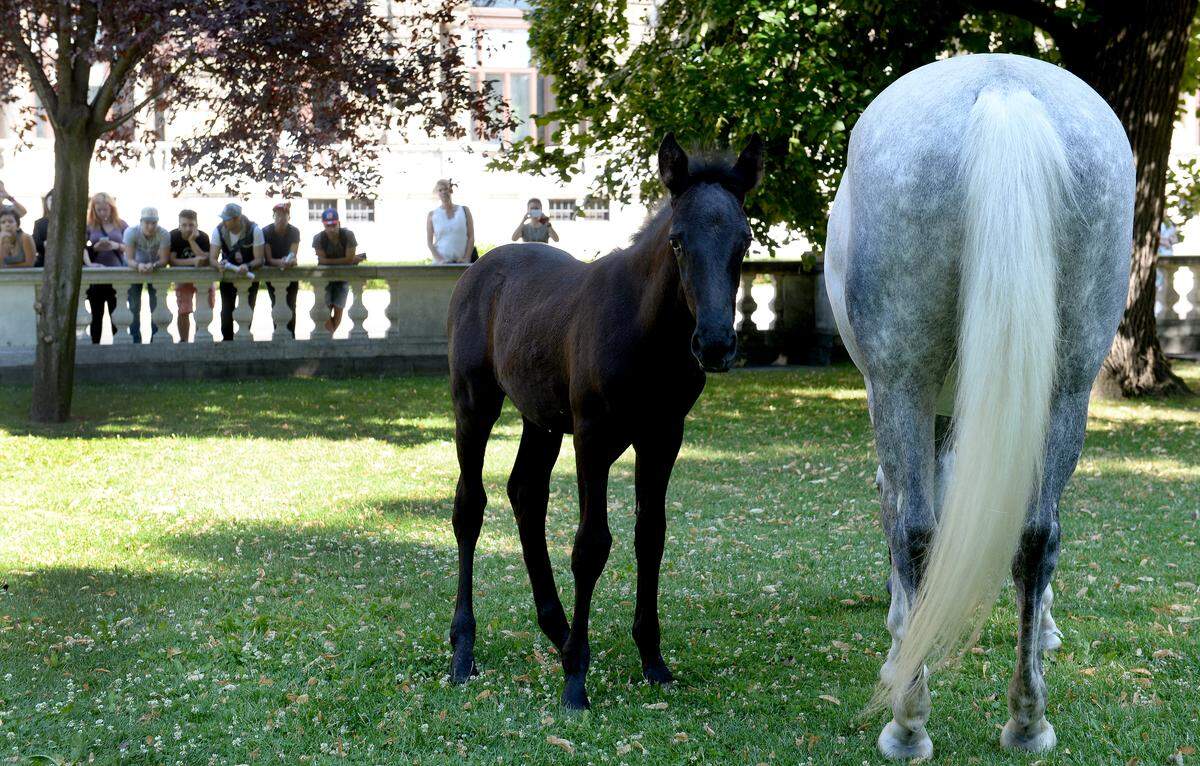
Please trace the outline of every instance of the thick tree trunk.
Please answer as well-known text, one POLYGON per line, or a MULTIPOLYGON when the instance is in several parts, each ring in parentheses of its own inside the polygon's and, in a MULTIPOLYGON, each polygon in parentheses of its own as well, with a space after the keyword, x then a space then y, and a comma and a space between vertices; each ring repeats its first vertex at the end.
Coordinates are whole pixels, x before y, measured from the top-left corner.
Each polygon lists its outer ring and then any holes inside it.
POLYGON ((37 345, 30 419, 36 422, 64 422, 69 418, 73 391, 76 336, 76 320, 80 289, 82 258, 86 240, 85 223, 89 192, 89 174, 95 143, 85 129, 67 129, 56 132, 54 194, 47 241, 47 249, 37 322, 37 345))
POLYGON ((1118 0, 1094 3, 1100 11, 1100 20, 1079 30, 1078 37, 1061 47, 1066 66, 1086 81, 1108 101, 1126 128, 1135 156, 1137 175, 1132 266, 1126 309, 1111 350, 1103 366, 1098 387, 1104 394, 1120 396, 1157 395, 1187 392, 1187 385, 1171 371, 1169 361, 1160 347, 1154 315, 1158 229, 1163 217, 1165 181, 1181 78, 1188 48, 1190 27, 1197 10, 1197 0, 1118 0))

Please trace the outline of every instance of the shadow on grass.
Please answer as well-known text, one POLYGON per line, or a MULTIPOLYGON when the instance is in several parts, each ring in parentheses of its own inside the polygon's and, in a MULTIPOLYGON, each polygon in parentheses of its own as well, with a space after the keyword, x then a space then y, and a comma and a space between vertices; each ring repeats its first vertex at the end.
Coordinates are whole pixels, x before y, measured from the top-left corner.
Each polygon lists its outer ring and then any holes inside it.
POLYGON ((259 380, 228 383, 169 383, 123 386, 80 385, 77 389, 70 423, 48 426, 30 424, 28 418, 29 390, 7 386, 0 390, 0 430, 9 434, 56 438, 132 438, 179 437, 218 438, 240 437, 282 440, 317 438, 337 440, 377 439, 400 447, 453 439, 453 417, 445 379, 411 377, 390 379, 351 379, 334 381, 313 379, 259 380))

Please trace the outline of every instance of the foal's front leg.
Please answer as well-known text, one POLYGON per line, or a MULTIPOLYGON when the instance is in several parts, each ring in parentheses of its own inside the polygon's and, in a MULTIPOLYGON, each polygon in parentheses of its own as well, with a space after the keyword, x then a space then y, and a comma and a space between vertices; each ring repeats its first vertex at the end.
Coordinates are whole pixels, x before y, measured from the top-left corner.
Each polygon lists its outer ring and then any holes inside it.
POLYGON ((562 652, 562 663, 565 675, 562 703, 568 709, 581 710, 590 707, 584 683, 590 660, 588 629, 591 600, 595 586, 609 555, 612 540, 607 517, 607 482, 610 467, 627 445, 613 443, 601 430, 577 424, 574 436, 577 476, 580 500, 580 519, 572 553, 572 570, 575 581, 575 606, 569 633, 562 652))
POLYGON ((637 508, 635 531, 635 546, 637 565, 637 594, 632 634, 641 656, 643 675, 650 683, 669 683, 674 679, 661 654, 661 633, 658 609, 659 578, 665 538, 665 500, 670 476, 682 442, 683 424, 681 420, 663 426, 650 436, 635 442, 636 456, 635 481, 637 508))

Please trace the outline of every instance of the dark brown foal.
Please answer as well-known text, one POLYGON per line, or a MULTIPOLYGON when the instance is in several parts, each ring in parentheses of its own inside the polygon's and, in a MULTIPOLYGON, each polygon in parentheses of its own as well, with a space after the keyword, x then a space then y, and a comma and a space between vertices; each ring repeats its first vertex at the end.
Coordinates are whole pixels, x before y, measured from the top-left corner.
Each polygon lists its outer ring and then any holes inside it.
POLYGON ((609 467, 630 445, 635 448, 637 512, 635 543, 638 573, 633 635, 641 655, 644 677, 659 684, 673 679, 661 655, 657 595, 665 532, 665 494, 683 436, 684 420, 705 385, 705 371, 726 371, 735 355, 734 305, 742 260, 752 239, 742 202, 760 177, 762 146, 754 135, 735 163, 691 161, 670 134, 658 148, 659 173, 671 197, 627 247, 587 264, 544 244, 506 245, 495 249, 466 272, 455 289, 449 316, 451 382, 460 470, 453 521, 459 549, 459 585, 451 633, 451 680, 462 684, 475 670, 472 564, 486 500, 481 474, 486 443, 506 395, 523 415, 523 433, 508 487, 541 628, 560 651, 566 678, 561 702, 570 709, 587 708, 585 678, 589 663, 588 624, 592 595, 612 545, 606 511, 609 467), (573 434, 580 503, 580 519, 571 556, 576 598, 572 621, 568 624, 553 577, 545 539, 549 479, 565 433, 573 434))

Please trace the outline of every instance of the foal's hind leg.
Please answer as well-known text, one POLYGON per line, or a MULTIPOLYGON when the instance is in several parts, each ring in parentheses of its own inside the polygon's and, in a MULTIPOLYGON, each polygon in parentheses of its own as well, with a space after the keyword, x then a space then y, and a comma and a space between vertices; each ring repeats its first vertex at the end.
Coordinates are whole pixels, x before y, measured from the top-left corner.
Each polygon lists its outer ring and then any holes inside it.
POLYGON ((487 500, 481 476, 486 445, 492 428, 499 415, 503 399, 502 391, 488 373, 474 376, 454 374, 452 382, 456 419, 455 437, 460 473, 454 503, 453 526, 458 546, 459 566, 458 587, 450 637, 453 653, 450 676, 453 683, 465 683, 476 670, 473 653, 476 629, 473 607, 473 558, 487 500))
MULTIPOLYGON (((892 661, 904 637, 909 611, 913 605, 936 524, 934 508, 934 474, 935 444, 933 398, 936 388, 908 380, 904 385, 874 385, 871 407, 881 471, 880 495, 884 529, 888 539, 892 563, 890 580, 891 602, 887 618, 887 626, 892 637, 892 645, 880 674, 886 679, 892 671, 892 661)), ((932 708, 924 666, 919 676, 912 679, 905 696, 892 707, 893 717, 880 734, 877 743, 881 753, 890 758, 928 757, 932 755, 932 743, 924 728, 932 708)))
POLYGON ((1073 472, 1082 448, 1087 416, 1088 390, 1070 395, 1056 394, 1052 401, 1045 458, 1045 472, 1040 494, 1030 511, 1013 564, 1013 574, 1019 618, 1017 663, 1008 696, 1011 717, 1003 729, 1000 742, 1006 747, 1034 752, 1049 750, 1057 743, 1054 729, 1045 718, 1046 692, 1042 661, 1043 652, 1058 643, 1053 621, 1049 614, 1052 597, 1050 583, 1057 561, 1059 546, 1058 502, 1067 481, 1073 472))
POLYGON ((561 652, 568 634, 568 626, 556 586, 546 544, 546 520, 550 476, 561 446, 562 434, 545 430, 525 419, 519 448, 507 489, 517 523, 525 562, 529 575, 539 627, 561 652))
POLYGON ((665 499, 671 472, 681 446, 683 425, 682 421, 655 430, 652 435, 635 442, 636 456, 635 479, 637 510, 635 530, 635 547, 637 563, 637 589, 635 613, 632 634, 641 656, 643 675, 650 683, 669 683, 674 679, 661 654, 661 632, 658 609, 659 578, 665 538, 665 499))

